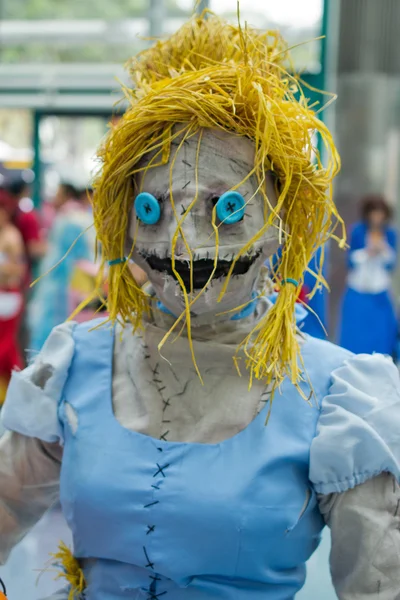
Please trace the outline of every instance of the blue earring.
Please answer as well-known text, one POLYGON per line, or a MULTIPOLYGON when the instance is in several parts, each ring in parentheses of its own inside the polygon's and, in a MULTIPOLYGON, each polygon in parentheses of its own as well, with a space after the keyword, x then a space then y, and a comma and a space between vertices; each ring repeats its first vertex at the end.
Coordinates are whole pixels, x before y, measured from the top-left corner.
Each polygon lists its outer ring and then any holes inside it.
POLYGON ((160 219, 161 215, 161 208, 159 203, 155 197, 151 194, 146 192, 142 192, 135 198, 134 205, 137 217, 144 223, 148 225, 153 225, 157 223, 160 219))
POLYGON ((242 195, 235 191, 228 191, 220 197, 216 205, 216 213, 219 220, 225 224, 233 224, 242 220, 245 213, 245 201, 242 195))

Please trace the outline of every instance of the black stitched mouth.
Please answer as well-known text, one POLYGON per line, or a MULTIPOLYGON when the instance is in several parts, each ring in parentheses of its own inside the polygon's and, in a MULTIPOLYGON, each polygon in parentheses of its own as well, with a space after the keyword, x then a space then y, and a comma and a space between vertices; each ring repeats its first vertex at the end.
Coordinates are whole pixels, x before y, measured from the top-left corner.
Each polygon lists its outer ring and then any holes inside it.
MULTIPOLYGON (((206 285, 212 274, 214 267, 214 260, 205 258, 193 261, 193 285, 194 289, 201 289, 206 285)), ((172 262, 170 258, 161 258, 155 255, 143 255, 151 269, 170 275, 177 280, 172 268, 172 262)), ((261 251, 257 251, 252 257, 240 257, 233 269, 232 276, 245 274, 261 254, 261 251)), ((182 279, 186 288, 190 289, 190 262, 175 260, 175 268, 182 279)), ((212 278, 214 280, 222 277, 226 277, 231 267, 233 261, 234 255, 232 255, 232 260, 218 260, 216 268, 212 278)))

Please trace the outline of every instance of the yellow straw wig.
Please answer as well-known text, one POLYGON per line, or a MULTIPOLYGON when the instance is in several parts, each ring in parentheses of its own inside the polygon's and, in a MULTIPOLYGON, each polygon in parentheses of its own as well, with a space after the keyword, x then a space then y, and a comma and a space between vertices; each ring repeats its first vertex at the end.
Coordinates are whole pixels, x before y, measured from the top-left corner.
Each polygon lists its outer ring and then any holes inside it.
MULTIPOLYGON (((129 216, 134 200, 133 178, 137 172, 169 162, 171 141, 177 134, 175 125, 180 124, 179 134, 188 137, 208 127, 252 139, 255 145, 254 169, 265 204, 265 220, 256 236, 238 252, 234 262, 262 237, 267 227, 278 228, 283 249, 279 273, 275 275, 275 284, 281 288, 275 305, 238 348, 245 358, 251 381, 255 377, 278 386, 287 375, 296 385, 300 379, 300 357, 296 331, 294 306, 300 292, 303 276, 313 255, 333 234, 335 226, 341 222, 332 199, 332 181, 339 169, 339 158, 329 131, 309 106, 296 77, 285 70, 289 60, 287 45, 276 31, 262 32, 247 27, 233 26, 210 12, 194 17, 169 39, 160 41, 131 61, 130 68, 134 88, 123 90, 130 106, 117 126, 112 129, 100 153, 103 168, 95 186, 94 205, 95 225, 105 261, 124 257, 129 216), (266 194, 266 176, 271 170, 276 176, 277 205, 273 207, 266 194), (326 154, 325 167, 315 146, 315 133, 320 136, 326 154), (142 160, 150 151, 152 158, 144 168, 142 160)), ((134 329, 140 326, 144 312, 149 310, 149 299, 133 278, 126 262, 111 266, 109 277, 109 307, 111 319, 131 323, 134 329)), ((191 344, 189 291, 180 282, 186 301, 186 309, 177 322, 184 324, 191 344)), ((196 198, 183 216, 177 216, 177 230, 171 245, 172 258, 177 237, 184 237, 181 225, 196 198)), ((215 241, 218 247, 218 228, 214 223, 215 241)), ((221 296, 228 286, 233 264, 221 296)), ((325 283, 317 273, 317 284, 325 283)))

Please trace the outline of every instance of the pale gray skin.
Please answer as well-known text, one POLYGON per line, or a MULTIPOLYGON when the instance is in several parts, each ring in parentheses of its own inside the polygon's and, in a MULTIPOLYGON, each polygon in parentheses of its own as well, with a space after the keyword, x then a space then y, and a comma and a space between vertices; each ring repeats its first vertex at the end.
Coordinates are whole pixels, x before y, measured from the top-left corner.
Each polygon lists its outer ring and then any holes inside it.
MULTIPOLYGON (((162 202, 162 215, 160 221, 152 227, 137 220, 134 207, 132 208, 127 249, 129 253, 134 237, 136 242, 132 258, 146 273, 159 299, 174 315, 179 316, 185 308, 184 295, 179 285, 173 277, 165 273, 152 269, 144 258, 146 254, 154 254, 161 258, 171 257, 171 242, 177 228, 177 221, 170 199, 170 175, 171 163, 175 160, 172 177, 172 193, 179 219, 196 196, 196 158, 200 133, 185 141, 179 150, 181 138, 174 139, 169 164, 152 168, 136 177, 135 194, 141 191, 149 192, 162 202)), ((195 260, 206 258, 212 259, 216 256, 215 236, 212 224, 212 215, 215 199, 235 187, 247 177, 254 167, 255 146, 251 140, 221 131, 203 129, 197 170, 198 186, 198 199, 181 226, 195 260)), ((278 233, 276 227, 269 227, 247 253, 255 259, 246 274, 233 276, 221 302, 217 302, 225 280, 224 276, 213 280, 192 307, 193 325, 199 325, 215 317, 218 313, 232 309, 248 302, 256 285, 262 265, 278 248, 278 233)), ((236 189, 248 202, 243 220, 231 225, 222 223, 219 228, 219 242, 218 259, 232 261, 243 247, 264 225, 264 199, 258 188, 257 178, 253 175, 236 189)), ((180 235, 176 247, 175 260, 188 261, 190 256, 180 235)), ((266 185, 267 196, 273 207, 276 203, 272 174, 268 174, 266 185)), ((201 290, 195 290, 195 296, 201 290)))

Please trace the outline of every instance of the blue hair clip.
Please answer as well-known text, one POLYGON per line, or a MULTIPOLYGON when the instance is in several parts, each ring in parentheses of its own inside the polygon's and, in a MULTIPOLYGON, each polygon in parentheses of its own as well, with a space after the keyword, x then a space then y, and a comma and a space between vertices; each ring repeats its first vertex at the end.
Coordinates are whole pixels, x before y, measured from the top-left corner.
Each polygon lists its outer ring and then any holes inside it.
POLYGON ((282 280, 281 285, 287 284, 291 284, 297 287, 299 286, 299 282, 296 280, 292 278, 287 278, 282 280))
POLYGON ((108 263, 109 266, 113 266, 119 264, 125 263, 127 260, 127 258, 125 257, 121 258, 120 258, 109 260, 108 263))

